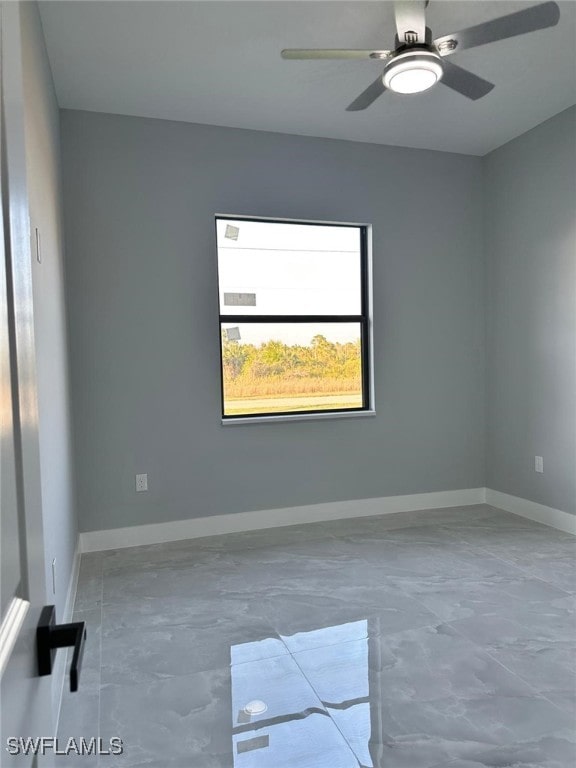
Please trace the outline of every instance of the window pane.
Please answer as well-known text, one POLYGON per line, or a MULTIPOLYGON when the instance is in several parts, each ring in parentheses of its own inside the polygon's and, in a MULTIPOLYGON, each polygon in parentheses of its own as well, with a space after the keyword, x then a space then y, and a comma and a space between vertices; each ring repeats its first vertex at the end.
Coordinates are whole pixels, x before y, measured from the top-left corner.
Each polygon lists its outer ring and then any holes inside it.
POLYGON ((361 314, 361 240, 359 227, 346 227, 217 219, 220 314, 278 315, 315 314, 361 314))
POLYGON ((303 412, 346 409, 358 409, 363 407, 362 384, 361 323, 243 323, 239 324, 221 323, 225 416, 303 412))

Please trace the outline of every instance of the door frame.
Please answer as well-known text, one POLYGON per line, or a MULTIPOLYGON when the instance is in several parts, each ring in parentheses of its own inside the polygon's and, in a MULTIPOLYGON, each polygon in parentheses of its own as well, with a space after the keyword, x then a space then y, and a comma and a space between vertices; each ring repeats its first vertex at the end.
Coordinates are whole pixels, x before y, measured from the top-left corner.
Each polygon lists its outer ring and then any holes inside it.
MULTIPOLYGON (((40 466, 38 400, 32 285, 32 254, 27 179, 23 69, 20 4, 5 0, 0 3, 0 34, 2 122, 2 173, 3 255, 6 267, 8 318, 18 526, 20 555, 20 579, 12 601, 12 624, 3 672, 1 676, 2 698, 9 695, 11 708, 2 707, 2 736, 53 734, 54 718, 52 710, 50 677, 38 678, 35 636, 40 612, 47 600, 40 466)), ((8 764, 4 744, 0 744, 3 766, 8 764)))

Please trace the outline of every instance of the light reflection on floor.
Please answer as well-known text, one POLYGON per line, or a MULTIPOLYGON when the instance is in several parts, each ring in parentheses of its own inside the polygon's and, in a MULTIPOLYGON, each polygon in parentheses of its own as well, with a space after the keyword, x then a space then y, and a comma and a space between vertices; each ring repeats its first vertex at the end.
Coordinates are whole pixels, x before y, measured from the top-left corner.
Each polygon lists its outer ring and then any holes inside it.
POLYGON ((348 751, 342 741, 343 734, 363 766, 372 768, 369 744, 371 729, 368 664, 369 654, 368 621, 362 620, 295 634, 282 638, 290 648, 298 649, 297 656, 284 656, 255 662, 266 644, 275 641, 267 639, 231 646, 232 709, 235 768, 269 768, 273 766, 297 766, 307 743, 314 740, 316 750, 320 741, 323 752, 334 750, 334 768, 352 765, 348 751), (331 691, 330 701, 319 699, 313 670, 305 674, 297 660, 300 655, 320 648, 331 660, 332 680, 320 682, 331 691), (265 702, 267 709, 261 715, 250 715, 245 706, 254 700, 265 702), (353 674, 341 674, 348 667, 349 653, 353 649, 353 674), (283 675, 278 681, 275 670, 283 675))

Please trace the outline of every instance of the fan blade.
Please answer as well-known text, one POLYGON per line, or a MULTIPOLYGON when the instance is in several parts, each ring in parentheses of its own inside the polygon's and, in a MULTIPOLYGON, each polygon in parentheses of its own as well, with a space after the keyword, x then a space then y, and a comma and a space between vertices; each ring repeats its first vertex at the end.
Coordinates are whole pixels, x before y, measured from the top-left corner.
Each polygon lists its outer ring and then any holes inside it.
POLYGON ((467 70, 460 67, 449 61, 443 60, 443 76, 440 82, 452 89, 472 100, 476 100, 486 95, 494 88, 494 84, 482 78, 467 70))
POLYGON ((363 110, 370 106, 373 102, 387 90, 383 83, 382 76, 380 76, 357 97, 346 109, 346 111, 358 111, 363 110))
POLYGON ((404 44, 425 43, 426 35, 425 8, 427 4, 425 1, 415 0, 397 0, 394 5, 395 16, 398 39, 400 44, 404 44))
POLYGON ((385 59, 392 55, 390 51, 359 50, 349 49, 286 49, 281 52, 282 59, 295 60, 350 59, 385 59))
POLYGON ((550 27, 555 26, 560 18, 559 6, 554 2, 546 2, 509 15, 505 16, 438 38, 434 42, 441 54, 447 55, 453 52, 475 47, 550 27), (456 45, 452 46, 450 41, 454 41, 456 45))

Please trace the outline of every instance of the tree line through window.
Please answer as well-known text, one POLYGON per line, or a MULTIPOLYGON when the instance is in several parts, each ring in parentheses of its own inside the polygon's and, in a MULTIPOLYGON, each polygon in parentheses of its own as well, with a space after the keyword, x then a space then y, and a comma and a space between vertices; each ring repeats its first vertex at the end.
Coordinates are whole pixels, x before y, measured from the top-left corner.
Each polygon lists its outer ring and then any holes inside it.
POLYGON ((280 404, 271 401, 282 400, 286 410, 299 411, 306 404, 325 410, 336 404, 341 408, 356 408, 362 405, 361 339, 344 343, 330 341, 320 334, 314 336, 309 345, 289 345, 275 339, 257 345, 228 340, 224 329, 222 342, 224 393, 228 413, 245 413, 258 404, 261 412, 265 410, 276 411, 280 404))

